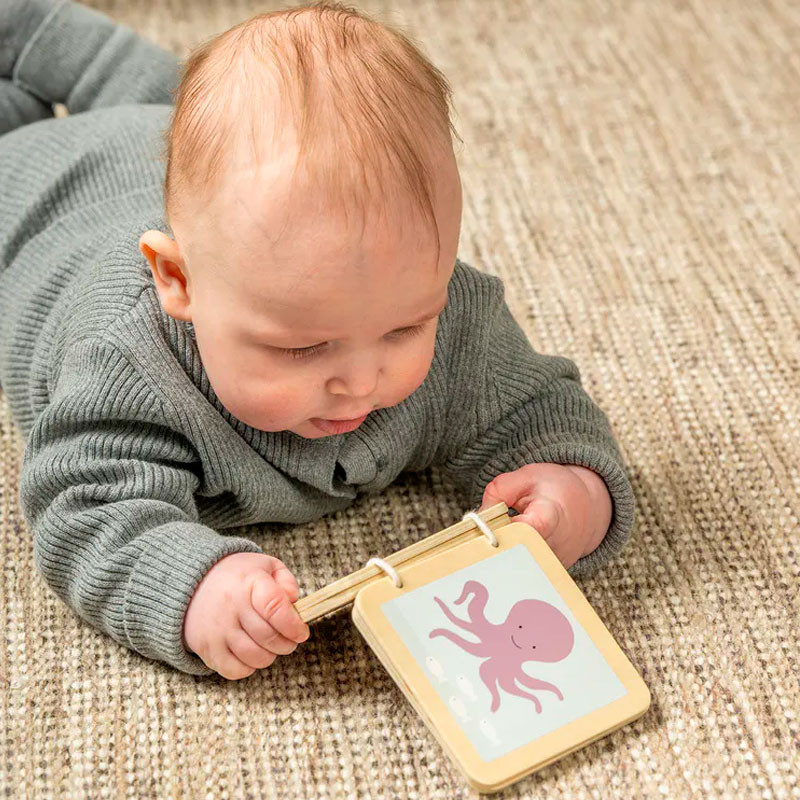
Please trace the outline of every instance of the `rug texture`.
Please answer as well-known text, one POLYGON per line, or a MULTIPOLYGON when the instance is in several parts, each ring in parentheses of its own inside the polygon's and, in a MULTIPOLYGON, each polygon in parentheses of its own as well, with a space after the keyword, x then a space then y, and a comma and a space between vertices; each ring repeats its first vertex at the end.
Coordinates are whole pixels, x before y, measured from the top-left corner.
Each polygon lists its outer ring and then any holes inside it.
MULTIPOLYGON (((357 7, 413 37, 453 86, 465 206, 459 257, 505 280, 509 305, 538 351, 565 355, 578 363, 586 390, 607 413, 628 464, 637 499, 637 525, 626 553, 579 586, 651 688, 653 705, 642 719, 497 794, 505 798, 798 798, 800 679, 798 672, 800 447, 800 7, 790 0, 585 0, 365 2, 357 7)), ((190 676, 130 652, 83 622, 52 593, 34 569, 31 537, 22 518, 16 492, 24 444, 0 393, 0 726, 0 785, 3 796, 34 798, 408 798, 419 800, 476 797, 352 624, 348 610, 321 621, 295 653, 241 681, 190 676)), ((305 593, 455 522, 464 514, 452 485, 433 470, 402 477, 383 494, 361 497, 350 509, 307 525, 265 525, 230 531, 249 536, 292 566, 305 593)), ((192 45, 278 3, 237 0, 92 0, 89 4, 183 57, 192 45)))

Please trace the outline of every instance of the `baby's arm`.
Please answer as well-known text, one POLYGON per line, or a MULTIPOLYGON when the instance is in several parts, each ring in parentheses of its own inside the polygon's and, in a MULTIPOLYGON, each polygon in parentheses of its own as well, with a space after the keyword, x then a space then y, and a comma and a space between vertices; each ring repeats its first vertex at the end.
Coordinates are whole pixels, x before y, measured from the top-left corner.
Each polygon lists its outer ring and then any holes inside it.
MULTIPOLYGON (((436 458, 460 487, 472 507, 480 506, 487 485, 499 474, 513 472, 530 464, 578 465, 593 471, 604 483, 612 502, 612 519, 597 548, 575 561, 569 572, 576 576, 596 568, 617 554, 629 539, 634 521, 634 496, 625 465, 606 416, 581 386, 579 370, 573 361, 561 356, 536 353, 505 302, 503 283, 489 275, 475 275, 471 266, 453 286, 455 304, 464 313, 460 329, 452 333, 448 394, 452 398, 436 458)), ((587 488, 594 498, 604 499, 589 482, 587 488)))
POLYGON ((172 104, 172 92, 179 82, 180 66, 177 57, 101 12, 72 0, 1 0, 0 5, 0 78, 10 78, 16 86, 47 103, 62 103, 72 113, 110 106, 133 103, 172 104))
POLYGON ((183 645, 182 628, 187 607, 203 577, 228 554, 263 554, 259 546, 245 538, 222 535, 200 522, 194 496, 200 482, 198 459, 191 442, 170 425, 173 412, 112 343, 86 338, 72 345, 64 357, 48 406, 39 413, 28 435, 20 477, 19 495, 23 513, 33 533, 35 565, 48 584, 78 615, 119 642, 149 658, 163 661, 186 673, 210 675, 210 667, 183 645))

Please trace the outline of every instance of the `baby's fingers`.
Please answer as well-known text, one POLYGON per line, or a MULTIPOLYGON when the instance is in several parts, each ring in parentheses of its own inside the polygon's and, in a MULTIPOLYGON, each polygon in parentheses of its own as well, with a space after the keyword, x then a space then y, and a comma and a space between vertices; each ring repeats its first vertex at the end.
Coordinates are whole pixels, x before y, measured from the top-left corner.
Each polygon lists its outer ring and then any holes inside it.
POLYGON ((264 564, 264 568, 286 592, 289 598, 292 603, 296 601, 299 595, 299 589, 296 578, 289 568, 282 561, 276 557, 271 555, 265 555, 264 564))
POLYGON ((291 602, 294 603, 299 598, 299 589, 297 581, 294 575, 285 565, 281 565, 274 570, 272 574, 275 580, 286 592, 291 602))
MULTIPOLYGON (((230 648, 224 640, 220 640, 201 658, 206 665, 228 680, 238 680, 250 676, 255 671, 254 667, 242 661, 230 648)), ((276 656, 271 653, 273 661, 276 656)))
POLYGON ((261 617, 254 609, 250 608, 243 611, 240 615, 240 623, 242 628, 256 644, 265 649, 279 655, 287 655, 293 652, 298 646, 298 642, 290 640, 274 629, 272 625, 261 617))
POLYGON ((283 588, 277 584, 270 574, 265 573, 255 578, 251 591, 251 603, 256 612, 278 632, 288 639, 299 642, 307 639, 310 633, 308 626, 300 617, 297 611, 293 606, 283 588))
POLYGON ((227 645, 232 656, 251 669, 262 669, 271 665, 277 657, 277 654, 262 647, 258 644, 241 628, 230 633, 227 640, 227 645))

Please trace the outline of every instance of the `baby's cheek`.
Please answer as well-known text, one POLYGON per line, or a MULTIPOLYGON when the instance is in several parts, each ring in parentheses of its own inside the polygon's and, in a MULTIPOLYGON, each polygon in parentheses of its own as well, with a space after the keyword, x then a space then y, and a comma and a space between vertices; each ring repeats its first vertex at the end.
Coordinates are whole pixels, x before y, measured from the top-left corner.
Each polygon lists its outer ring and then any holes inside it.
POLYGON ((227 372, 217 393, 224 406, 236 417, 247 424, 265 430, 282 430, 288 421, 295 419, 309 401, 310 393, 297 378, 281 376, 280 371, 265 369, 262 373, 242 370, 239 374, 227 372))
POLYGON ((432 345, 416 357, 405 364, 399 367, 396 373, 398 382, 401 384, 401 391, 405 397, 412 393, 423 383, 429 372, 432 363, 434 352, 432 345))
POLYGON ((310 387, 299 378, 283 373, 278 370, 270 370, 263 375, 253 376, 243 391, 243 397, 253 413, 258 413, 276 415, 284 417, 297 412, 311 396, 310 387))
POLYGON ((311 394, 308 387, 304 388, 301 382, 290 378, 273 377, 261 387, 261 391, 256 391, 253 400, 254 409, 274 416, 283 417, 294 415, 305 406, 311 394))
POLYGON ((385 406, 392 406, 400 403, 420 387, 428 375, 432 358, 432 353, 430 357, 425 356, 403 361, 399 360, 389 365, 379 385, 379 392, 381 404, 385 406))

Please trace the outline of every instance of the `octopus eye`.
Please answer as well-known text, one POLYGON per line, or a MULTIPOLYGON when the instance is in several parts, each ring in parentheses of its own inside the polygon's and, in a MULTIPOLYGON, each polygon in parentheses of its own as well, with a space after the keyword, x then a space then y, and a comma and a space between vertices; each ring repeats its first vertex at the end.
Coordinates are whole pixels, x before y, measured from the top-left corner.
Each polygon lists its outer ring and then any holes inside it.
POLYGON ((524 626, 520 625, 517 627, 521 628, 524 626))
POLYGON ((534 645, 533 644, 532 649, 536 649, 536 646, 534 645))

